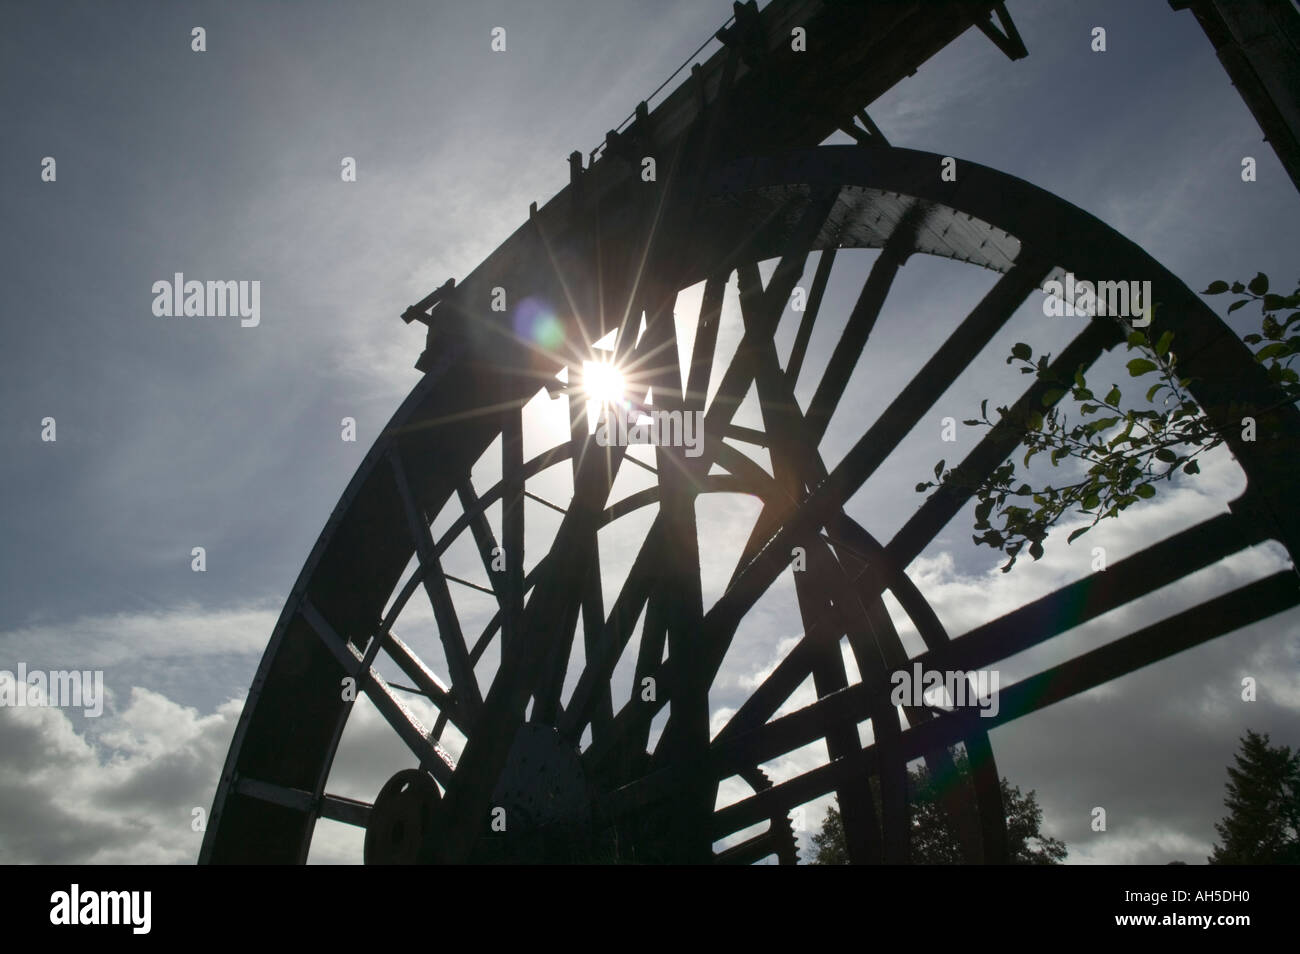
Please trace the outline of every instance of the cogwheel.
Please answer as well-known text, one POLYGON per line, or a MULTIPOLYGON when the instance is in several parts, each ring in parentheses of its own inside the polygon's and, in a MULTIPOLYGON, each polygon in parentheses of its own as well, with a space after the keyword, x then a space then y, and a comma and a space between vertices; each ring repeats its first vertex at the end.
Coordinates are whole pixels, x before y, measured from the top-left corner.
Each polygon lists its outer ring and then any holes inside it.
MULTIPOLYGON (((778 858, 778 863, 785 865, 793 865, 798 863, 798 844, 793 825, 788 813, 771 816, 770 836, 773 842, 773 848, 778 858)), ((772 787, 773 783, 762 769, 756 766, 738 773, 741 778, 752 787, 756 793, 761 792, 772 787)))

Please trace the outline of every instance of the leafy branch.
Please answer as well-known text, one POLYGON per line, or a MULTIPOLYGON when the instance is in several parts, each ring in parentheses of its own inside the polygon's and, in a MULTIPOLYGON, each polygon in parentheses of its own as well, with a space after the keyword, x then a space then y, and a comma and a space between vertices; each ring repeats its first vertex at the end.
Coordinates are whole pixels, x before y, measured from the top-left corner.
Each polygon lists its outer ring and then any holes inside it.
MULTIPOLYGON (((1070 460, 1082 476, 1070 483, 1035 487, 1017 475, 1017 464, 1011 459, 977 482, 939 461, 934 470, 935 480, 916 484, 919 493, 938 486, 962 489, 977 497, 973 542, 1000 550, 1010 558, 1001 570, 1008 573, 1024 550, 1036 561, 1043 555, 1043 543, 1053 526, 1072 511, 1092 518, 1089 524, 1073 531, 1066 542, 1073 542, 1102 520, 1115 517, 1138 501, 1155 497, 1158 482, 1171 480, 1176 473, 1198 474, 1198 458, 1223 443, 1226 433, 1214 427, 1188 390, 1192 381, 1179 372, 1172 331, 1166 330, 1152 341, 1144 330, 1132 330, 1127 339, 1127 351, 1137 354, 1125 363, 1130 378, 1145 386, 1145 409, 1128 405, 1118 384, 1092 389, 1081 365, 1068 380, 1058 376, 1047 354, 1035 358, 1029 344, 1016 343, 1005 361, 1044 383, 1041 407, 1028 410, 997 407, 998 420, 989 419, 986 400, 981 403, 979 418, 964 421, 965 426, 1009 428, 1026 450, 1020 465, 1027 469, 1040 453, 1055 469, 1070 460), (1067 397, 1073 401, 1073 417, 1059 406, 1067 397)), ((1278 312, 1300 308, 1300 282, 1289 296, 1270 293, 1268 277, 1260 273, 1248 283, 1215 281, 1201 294, 1214 295, 1230 292, 1244 296, 1227 307, 1228 315, 1253 301, 1260 302, 1263 317, 1260 332, 1243 336, 1247 346, 1261 346, 1253 353, 1289 403, 1300 399, 1300 376, 1291 366, 1300 349, 1300 309, 1281 319, 1278 312)))

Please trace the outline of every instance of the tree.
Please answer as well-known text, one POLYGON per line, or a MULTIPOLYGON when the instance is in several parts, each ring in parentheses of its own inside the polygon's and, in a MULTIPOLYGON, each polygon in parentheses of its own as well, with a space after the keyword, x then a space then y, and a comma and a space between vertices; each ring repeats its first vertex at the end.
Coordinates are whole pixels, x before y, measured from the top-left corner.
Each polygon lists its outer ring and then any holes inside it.
MULTIPOLYGON (((981 403, 980 417, 964 421, 967 426, 999 427, 1027 447, 1021 465, 1026 469, 1039 453, 1055 468, 1072 461, 1076 479, 1061 486, 1031 484, 1017 475, 1017 461, 1009 459, 985 478, 946 469, 942 459, 934 469, 935 480, 916 484, 918 493, 940 485, 970 492, 976 496, 974 543, 998 549, 1011 559, 1001 568, 1009 572, 1023 550, 1036 560, 1043 555, 1043 542, 1054 525, 1074 510, 1093 520, 1069 535, 1069 544, 1103 519, 1112 518, 1139 501, 1155 496, 1159 482, 1170 482, 1177 474, 1194 475, 1200 471, 1197 458, 1224 442, 1225 433, 1214 426, 1188 390, 1191 381, 1178 369, 1173 332, 1159 331, 1154 319, 1149 329, 1130 328, 1126 347, 1137 354, 1125 364, 1130 378, 1146 378, 1145 408, 1125 399, 1118 384, 1090 386, 1082 369, 1053 368, 1049 354, 1035 357, 1029 344, 1016 342, 1006 360, 1023 374, 1034 375, 1044 388, 1038 406, 998 407, 996 421, 989 417, 987 400, 981 403), (1072 422, 1062 405, 1068 397, 1075 405, 1078 417, 1072 422)), ((1228 315, 1253 301, 1260 303, 1263 317, 1260 332, 1242 338, 1248 346, 1260 345, 1254 354, 1288 404, 1300 399, 1300 375, 1290 366, 1300 351, 1300 309, 1281 317, 1280 311, 1300 308, 1300 282, 1290 295, 1271 294, 1268 277, 1261 272, 1248 283, 1215 281, 1201 294, 1217 295, 1229 292, 1245 296, 1229 305, 1228 315)), ((1266 413, 1274 408, 1231 407, 1223 409, 1226 419, 1236 421, 1266 413)))
POLYGON ((812 842, 814 851, 813 864, 837 865, 849 864, 846 836, 844 832, 842 817, 838 811, 838 798, 836 804, 829 807, 821 830, 813 835, 812 842))
MULTIPOLYGON (((923 765, 908 772, 909 802, 911 806, 911 861, 917 864, 960 864, 962 860, 959 840, 940 801, 940 790, 923 765)), ((1000 783, 1008 830, 1008 856, 1012 864, 1057 864, 1066 856, 1067 848, 1061 840, 1043 836, 1040 829, 1042 813, 1033 790, 1024 795, 1004 777, 1000 783)), ((837 803, 829 808, 821 830, 812 839, 814 864, 845 864, 849 862, 846 837, 837 803)), ((971 802, 975 798, 968 759, 963 751, 954 756, 957 782, 971 802)), ((878 785, 873 778, 873 789, 878 785)))
POLYGON ((1224 802, 1230 813, 1215 826, 1222 844, 1216 843, 1208 860, 1210 864, 1300 864, 1300 752, 1293 753, 1287 746, 1269 746, 1269 736, 1248 729, 1235 756, 1235 767, 1228 767, 1227 793, 1224 802))

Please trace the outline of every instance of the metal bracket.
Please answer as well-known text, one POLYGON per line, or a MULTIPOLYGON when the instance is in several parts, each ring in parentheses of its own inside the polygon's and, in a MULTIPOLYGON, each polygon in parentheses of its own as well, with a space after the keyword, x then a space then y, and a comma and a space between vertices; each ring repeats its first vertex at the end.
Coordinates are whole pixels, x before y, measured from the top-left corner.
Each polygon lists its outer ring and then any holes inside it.
POLYGON ((604 154, 616 156, 637 164, 643 156, 653 154, 654 144, 647 102, 643 101, 637 104, 633 121, 625 131, 610 130, 607 134, 604 154))
POLYGON ((851 119, 839 127, 842 131, 851 136, 860 144, 889 146, 890 144, 879 128, 869 116, 864 108, 851 119), (856 124, 861 122, 861 126, 856 124))
POLYGON ((756 0, 749 0, 743 3, 738 0, 733 3, 735 24, 719 29, 716 34, 716 38, 725 45, 737 48, 745 65, 753 70, 767 55, 766 35, 759 14, 756 0))
POLYGON ((1004 2, 999 2, 988 12, 975 21, 975 25, 1003 52, 1013 61, 1027 56, 1028 52, 1019 33, 1006 8, 1004 2), (1001 31, 993 22, 994 12, 1001 26, 1001 31))
POLYGON ((455 279, 451 278, 429 295, 416 304, 409 307, 402 313, 401 317, 404 322, 409 324, 413 321, 419 321, 427 326, 431 324, 432 316, 429 311, 438 305, 451 291, 455 286, 455 279))

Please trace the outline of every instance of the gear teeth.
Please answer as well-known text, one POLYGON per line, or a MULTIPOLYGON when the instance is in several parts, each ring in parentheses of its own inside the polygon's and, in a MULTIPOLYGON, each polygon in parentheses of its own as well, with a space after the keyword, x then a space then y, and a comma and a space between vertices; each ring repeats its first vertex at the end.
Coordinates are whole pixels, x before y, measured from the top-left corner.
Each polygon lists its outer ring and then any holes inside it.
MULTIPOLYGON (((794 865, 798 863, 798 842, 789 813, 771 816, 771 833, 776 843, 775 850, 779 863, 783 865, 794 865)), ((752 786, 757 793, 773 787, 773 782, 761 768, 756 766, 751 769, 738 773, 742 779, 752 786)))

